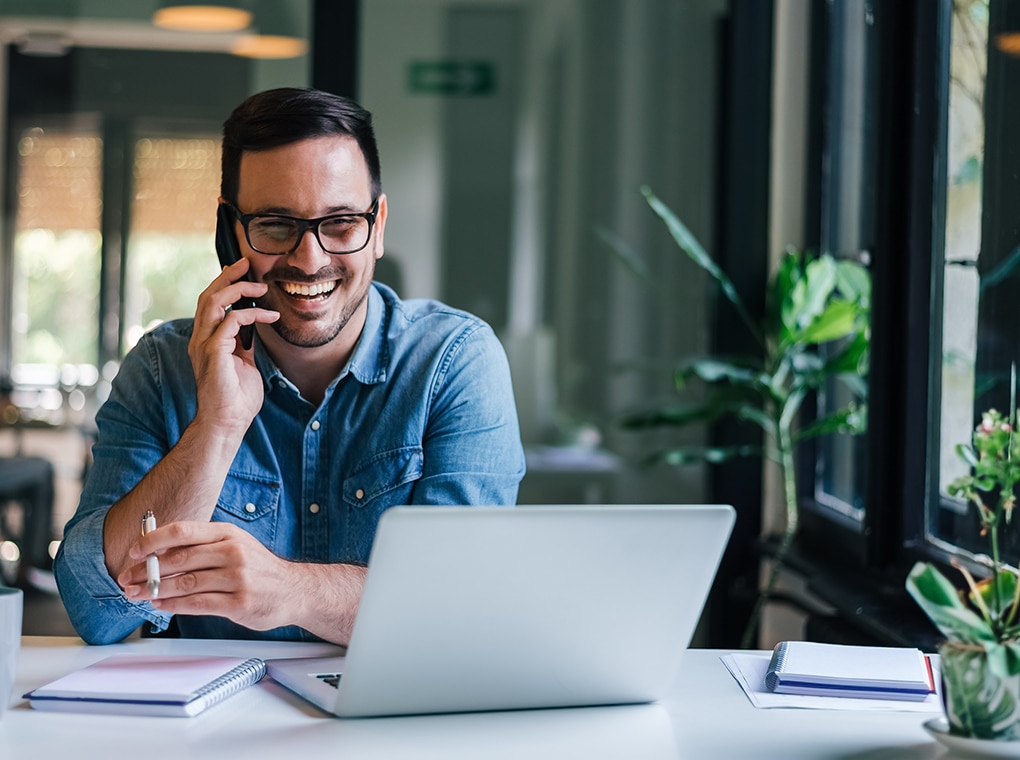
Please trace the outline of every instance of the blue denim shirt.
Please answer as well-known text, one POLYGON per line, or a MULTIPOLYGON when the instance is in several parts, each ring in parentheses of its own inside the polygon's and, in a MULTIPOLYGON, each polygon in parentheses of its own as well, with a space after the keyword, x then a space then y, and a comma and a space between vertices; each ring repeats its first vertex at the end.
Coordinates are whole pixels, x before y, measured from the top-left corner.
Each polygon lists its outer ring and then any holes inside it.
MULTIPOLYGON (((376 284, 369 291, 366 325, 350 362, 330 386, 318 408, 304 399, 256 342, 256 361, 265 382, 264 404, 246 434, 221 491, 212 520, 239 524, 280 557, 317 562, 367 562, 379 516, 394 505, 514 505, 525 466, 506 355, 490 327, 475 317, 431 300, 402 301, 387 287, 376 284)), ((75 515, 67 524, 54 569, 61 596, 76 630, 90 644, 119 641, 148 620, 156 631, 167 628, 171 616, 144 602, 129 602, 104 566, 103 525, 108 508, 122 497, 175 445, 196 413, 196 385, 187 349, 192 327, 191 319, 165 323, 146 335, 125 358, 107 400, 97 415, 98 435, 92 468, 75 515)), ((183 637, 316 640, 311 634, 295 626, 255 632, 221 617, 180 615, 177 624, 183 637)))

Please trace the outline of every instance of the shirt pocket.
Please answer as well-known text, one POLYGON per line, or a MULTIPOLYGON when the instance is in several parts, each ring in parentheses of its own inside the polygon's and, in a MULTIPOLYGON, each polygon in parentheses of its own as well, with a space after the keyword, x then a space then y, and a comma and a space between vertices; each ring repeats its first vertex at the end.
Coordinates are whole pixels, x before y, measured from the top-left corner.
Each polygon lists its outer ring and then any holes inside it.
POLYGON ((346 478, 343 487, 343 497, 345 502, 357 509, 369 507, 374 501, 383 500, 391 507, 399 502, 392 501, 395 492, 410 497, 410 485, 421 477, 423 470, 423 452, 421 447, 413 446, 396 449, 378 454, 346 478))
POLYGON ((237 525, 253 535, 264 545, 272 547, 276 536, 280 490, 280 483, 274 480, 230 473, 225 480, 213 517, 214 521, 228 522, 237 525))
POLYGON ((411 503, 414 483, 422 477, 424 456, 420 445, 395 449, 378 454, 345 478, 342 490, 349 521, 347 555, 366 562, 380 516, 388 507, 411 503))

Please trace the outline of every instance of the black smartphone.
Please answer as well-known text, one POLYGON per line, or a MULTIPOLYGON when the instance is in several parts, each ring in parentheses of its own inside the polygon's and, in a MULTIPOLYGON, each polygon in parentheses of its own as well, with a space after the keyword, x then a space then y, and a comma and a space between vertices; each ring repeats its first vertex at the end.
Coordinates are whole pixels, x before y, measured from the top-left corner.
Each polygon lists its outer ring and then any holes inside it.
MULTIPOLYGON (((216 250, 221 266, 226 267, 238 261, 241 255, 237 240, 233 232, 233 218, 228 207, 222 203, 218 205, 215 241, 216 250)), ((242 345, 246 350, 251 348, 253 341, 254 325, 246 325, 241 327, 239 335, 242 345)), ((250 308, 256 305, 254 300, 249 298, 242 298, 233 304, 231 308, 236 309, 250 308)))

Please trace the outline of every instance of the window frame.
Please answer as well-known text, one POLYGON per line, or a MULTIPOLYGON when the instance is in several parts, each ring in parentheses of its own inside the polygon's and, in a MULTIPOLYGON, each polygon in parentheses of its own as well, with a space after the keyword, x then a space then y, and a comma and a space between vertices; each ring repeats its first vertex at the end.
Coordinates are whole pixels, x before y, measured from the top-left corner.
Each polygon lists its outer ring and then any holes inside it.
MULTIPOLYGON (((810 498, 804 499, 799 550, 836 575, 850 567, 870 577, 901 585, 908 568, 917 559, 943 560, 947 556, 929 541, 925 505, 938 496, 937 467, 939 378, 942 294, 941 269, 944 245, 944 188, 938 178, 944 175, 948 90, 948 38, 951 28, 952 0, 873 1, 878 91, 875 130, 878 136, 874 203, 875 235, 870 266, 873 279, 872 335, 870 348, 866 507, 862 523, 836 516, 810 498)), ((815 65, 813 75, 809 165, 819 168, 807 186, 824 187, 822 154, 826 83, 817 79, 827 68, 815 65)), ((806 210, 808 245, 820 241, 821 192, 809 192, 806 210)), ((827 32, 827 1, 815 0, 812 17, 812 55, 817 55, 827 32)), ((799 463, 801 474, 809 486, 800 492, 812 495, 817 449, 806 448, 799 463)))

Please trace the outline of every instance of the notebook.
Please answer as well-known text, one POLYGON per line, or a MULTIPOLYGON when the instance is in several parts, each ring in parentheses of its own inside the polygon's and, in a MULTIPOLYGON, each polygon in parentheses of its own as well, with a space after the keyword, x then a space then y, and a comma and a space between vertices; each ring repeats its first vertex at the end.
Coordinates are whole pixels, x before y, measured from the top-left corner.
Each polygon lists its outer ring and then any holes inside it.
POLYGON ((775 646, 765 677, 766 688, 777 693, 817 696, 831 696, 922 701, 936 690, 930 661, 917 648, 846 645, 800 641, 784 641, 775 646))
POLYGON ((191 717, 196 715, 260 680, 266 672, 265 664, 261 659, 216 656, 130 655, 115 655, 99 661, 49 683, 24 695, 32 708, 48 711, 191 717))
POLYGON ((478 711, 652 702, 662 698, 674 682, 681 658, 690 642, 734 522, 734 509, 724 505, 676 506, 602 506, 570 505, 505 508, 395 507, 383 513, 371 553, 366 584, 345 658, 266 661, 270 677, 327 711, 343 717, 478 711))

